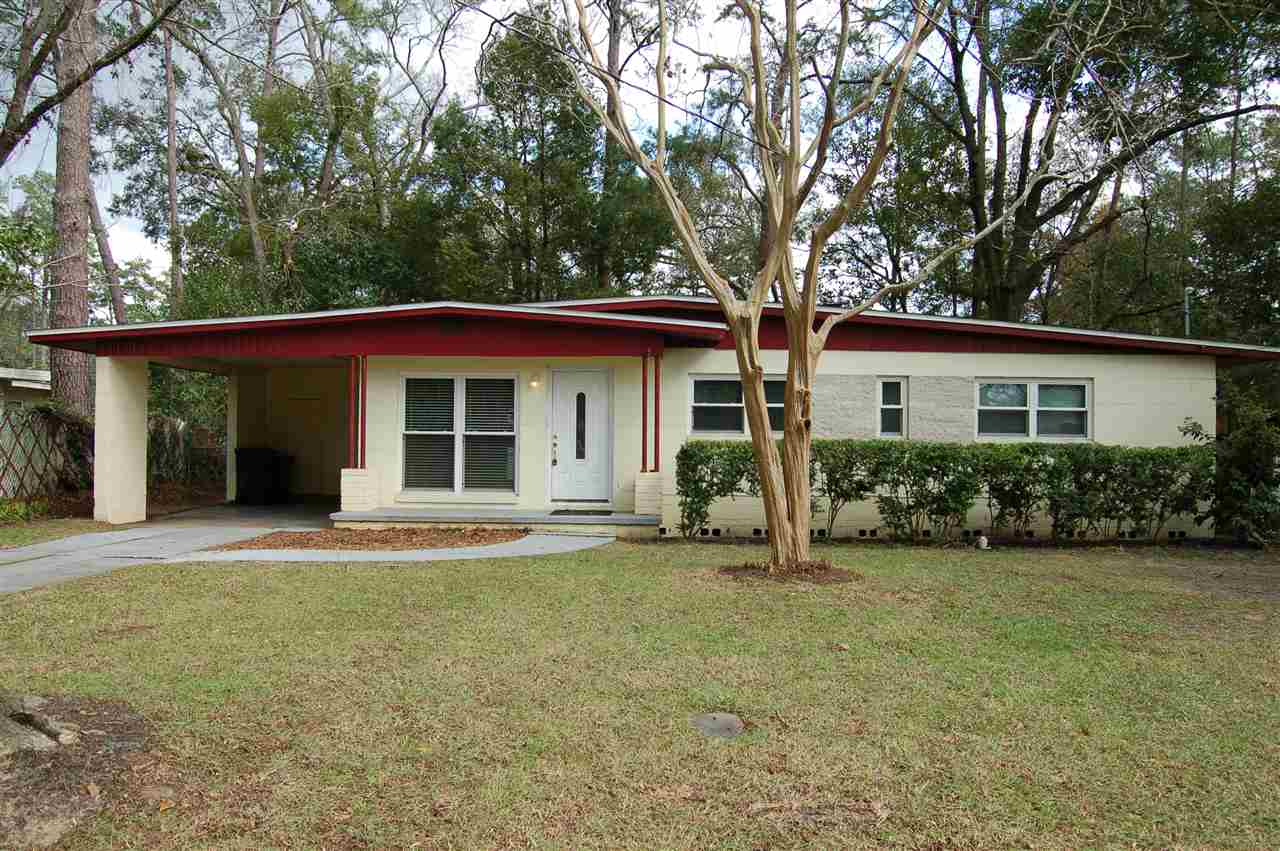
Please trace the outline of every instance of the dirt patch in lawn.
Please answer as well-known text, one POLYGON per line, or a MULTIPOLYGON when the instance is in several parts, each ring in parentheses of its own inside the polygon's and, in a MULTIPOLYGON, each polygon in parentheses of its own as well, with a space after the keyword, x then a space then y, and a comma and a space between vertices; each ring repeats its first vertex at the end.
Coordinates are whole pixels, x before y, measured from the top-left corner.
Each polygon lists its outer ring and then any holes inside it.
POLYGON ((21 750, 0 759, 0 847, 43 847, 55 844, 64 834, 108 803, 125 795, 125 774, 142 756, 147 746, 149 731, 144 719, 124 704, 71 697, 53 697, 39 710, 65 726, 78 728, 75 741, 47 750, 21 750))
POLYGON ((527 531, 512 529, 416 528, 392 528, 388 529, 333 529, 291 532, 276 532, 214 548, 218 550, 301 549, 368 551, 386 550, 393 551, 480 546, 514 541, 526 537, 527 531))
POLYGON ((814 560, 802 564, 786 572, 771 572, 767 564, 747 562, 741 565, 724 566, 718 569, 717 573, 740 581, 747 580, 764 580, 778 582, 804 582, 816 584, 837 584, 860 580, 864 577, 858 573, 834 566, 828 561, 814 560))

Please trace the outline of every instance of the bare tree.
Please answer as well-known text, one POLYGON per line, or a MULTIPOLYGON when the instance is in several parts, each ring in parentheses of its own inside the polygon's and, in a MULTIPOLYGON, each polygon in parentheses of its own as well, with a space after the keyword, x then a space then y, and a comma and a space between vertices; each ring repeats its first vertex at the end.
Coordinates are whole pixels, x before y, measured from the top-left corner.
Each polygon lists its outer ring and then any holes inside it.
POLYGON ((3 165, 38 123, 102 70, 115 64, 148 40, 157 27, 178 8, 182 0, 170 0, 147 23, 134 26, 131 32, 70 76, 57 75, 56 83, 42 87, 42 82, 50 77, 50 68, 57 44, 86 6, 86 0, 22 0, 0 12, 0 54, 6 55, 8 70, 11 74, 10 87, 0 95, 5 107, 3 124, 0 128, 0 165, 3 165))
POLYGON ((163 58, 166 108, 166 185, 167 189, 168 237, 170 260, 171 312, 176 314, 180 310, 184 292, 183 251, 183 227, 179 215, 177 164, 177 93, 172 34, 167 27, 163 39, 163 58))
POLYGON ((118 324, 124 324, 127 319, 119 268, 110 245, 109 234, 100 208, 91 177, 86 184, 86 194, 90 223, 98 249, 104 272, 107 278, 114 321, 118 324))
MULTIPOLYGON (((579 92, 630 158, 643 170, 672 215, 684 258, 718 302, 733 336, 771 546, 771 569, 781 572, 801 568, 809 559, 811 492, 808 474, 813 410, 812 387, 819 359, 834 328, 893 295, 908 292, 958 252, 969 248, 984 232, 942 248, 908 280, 880 289, 859 305, 818 318, 819 274, 828 241, 865 201, 891 149, 895 122, 911 69, 936 26, 943 0, 916 0, 901 24, 894 27, 891 7, 858 10, 849 0, 840 1, 838 31, 800 15, 816 13, 800 0, 783 0, 778 15, 771 15, 760 0, 735 0, 733 10, 745 26, 750 52, 744 59, 701 53, 703 71, 727 77, 729 95, 745 116, 754 156, 752 179, 764 210, 756 272, 746 297, 737 295, 711 255, 670 174, 668 155, 672 33, 665 0, 658 0, 658 34, 651 83, 656 104, 656 138, 651 150, 622 116, 609 110, 608 101, 622 98, 623 81, 612 75, 593 35, 594 23, 584 0, 563 0, 579 92), (779 297, 789 345, 782 450, 774 440, 766 405, 759 328, 771 291, 779 297), (880 111, 869 158, 843 195, 833 201, 813 192, 827 166, 833 131, 874 110, 880 111), (845 64, 855 43, 887 47, 872 65, 871 79, 851 83, 845 64), (806 213, 815 220, 804 246, 795 246, 806 213)), ((1054 151, 1041 151, 1039 172, 1029 180, 1028 191, 1049 173, 1054 151)), ((1014 211, 1024 197, 1008 205, 1014 211)))

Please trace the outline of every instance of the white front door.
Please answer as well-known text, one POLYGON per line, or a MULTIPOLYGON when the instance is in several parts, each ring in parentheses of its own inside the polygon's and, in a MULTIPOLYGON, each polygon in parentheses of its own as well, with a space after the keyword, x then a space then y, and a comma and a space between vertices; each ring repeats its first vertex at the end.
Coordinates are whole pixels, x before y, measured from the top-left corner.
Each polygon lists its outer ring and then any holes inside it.
POLYGON ((553 500, 572 501, 608 501, 611 497, 610 481, 611 439, 609 416, 609 381, 607 371, 553 371, 553 405, 551 429, 551 492, 553 500))

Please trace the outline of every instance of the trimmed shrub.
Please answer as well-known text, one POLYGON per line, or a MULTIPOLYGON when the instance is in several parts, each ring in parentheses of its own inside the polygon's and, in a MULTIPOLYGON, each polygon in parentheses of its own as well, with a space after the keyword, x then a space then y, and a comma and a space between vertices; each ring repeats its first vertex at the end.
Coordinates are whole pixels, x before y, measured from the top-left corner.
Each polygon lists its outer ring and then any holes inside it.
POLYGON ((828 512, 826 529, 829 538, 833 535, 837 516, 844 507, 850 503, 863 501, 873 494, 876 486, 873 465, 877 441, 842 440, 821 439, 812 442, 812 451, 815 470, 810 469, 816 479, 815 500, 825 500, 828 512))
POLYGON ((1038 516, 1042 514, 1047 496, 1048 467, 1055 462, 1050 448, 1042 444, 1018 443, 1014 444, 985 444, 972 446, 983 493, 987 496, 991 530, 1006 530, 1016 537, 1022 537, 1038 516))
MULTIPOLYGON (((814 511, 825 502, 828 534, 832 534, 839 514, 848 504, 874 498, 885 526, 897 537, 917 540, 927 536, 942 540, 954 534, 980 497, 986 497, 992 527, 1021 538, 1038 517, 1048 517, 1056 537, 1072 537, 1085 532, 1104 537, 1139 534, 1155 539, 1175 516, 1197 517, 1201 507, 1213 501, 1215 458, 1212 447, 1141 448, 1080 444, 1040 444, 1032 443, 960 444, 880 440, 816 440, 813 444, 809 473, 814 495, 814 511)), ((711 504, 718 498, 760 493, 752 445, 746 441, 689 441, 677 454, 676 474, 682 534, 690 538, 708 523, 711 504)))
POLYGON ((679 528, 684 537, 691 538, 708 522, 711 504, 718 498, 758 492, 758 478, 752 444, 747 441, 689 441, 682 446, 676 457, 676 483, 680 513, 679 528))
POLYGON ((876 502, 883 521, 896 537, 924 538, 926 531, 943 540, 960 526, 979 494, 981 484, 972 448, 964 445, 911 441, 877 441, 871 466, 876 502))

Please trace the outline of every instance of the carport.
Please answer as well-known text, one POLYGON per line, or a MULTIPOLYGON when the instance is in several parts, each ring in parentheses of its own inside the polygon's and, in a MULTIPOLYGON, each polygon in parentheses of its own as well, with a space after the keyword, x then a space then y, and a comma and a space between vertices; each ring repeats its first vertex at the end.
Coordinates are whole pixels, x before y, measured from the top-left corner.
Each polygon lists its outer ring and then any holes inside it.
MULTIPOLYGON (((507 389, 506 424, 514 422, 516 388, 511 373, 526 370, 519 383, 528 391, 518 440, 524 451, 527 487, 519 493, 530 505, 517 505, 513 484, 499 481, 498 508, 549 511, 545 496, 556 456, 542 412, 551 410, 545 380, 554 369, 593 367, 606 389, 592 392, 609 426, 591 432, 603 436, 601 452, 594 452, 604 497, 617 496, 626 514, 637 492, 655 509, 659 499, 661 352, 673 340, 687 346, 715 346, 724 339, 724 324, 685 319, 620 315, 546 307, 439 302, 424 304, 280 315, 31 331, 27 337, 35 343, 87 352, 96 355, 94 518, 114 524, 139 522, 146 518, 148 364, 227 376, 227 499, 233 502, 240 493, 236 449, 270 449, 292 458, 288 491, 296 499, 341 499, 344 511, 379 508, 379 472, 387 490, 400 486, 403 411, 399 410, 402 376, 412 370, 468 371, 487 358, 490 372, 500 363, 507 389), (378 405, 375 438, 366 453, 367 422, 374 403, 378 405), (609 400, 615 395, 626 412, 613 419, 609 400), (374 469, 374 451, 380 451, 381 469, 374 469), (377 376, 370 371, 369 357, 377 361, 377 376)), ((455 440, 456 461, 430 459, 440 469, 465 469, 459 446, 493 447, 492 455, 517 442, 511 426, 484 426, 473 444, 455 440)), ((436 509, 460 500, 455 490, 435 488, 436 509)), ((460 426, 452 419, 443 433, 434 425, 422 433, 454 435, 460 426)), ((658 527, 654 509, 644 513, 646 526, 658 527)), ((586 436, 585 416, 576 431, 586 436)))

